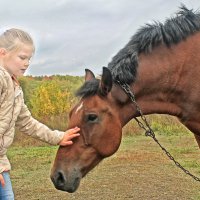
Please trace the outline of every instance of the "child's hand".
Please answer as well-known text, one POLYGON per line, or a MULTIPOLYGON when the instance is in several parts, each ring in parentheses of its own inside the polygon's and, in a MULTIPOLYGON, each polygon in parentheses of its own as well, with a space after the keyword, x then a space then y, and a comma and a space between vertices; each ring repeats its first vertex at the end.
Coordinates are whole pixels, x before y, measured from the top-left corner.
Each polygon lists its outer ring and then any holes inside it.
POLYGON ((73 144, 72 139, 78 137, 80 134, 77 132, 81 129, 77 127, 74 128, 70 129, 66 131, 64 136, 62 140, 60 141, 59 145, 61 146, 65 146, 73 144))
POLYGON ((2 186, 3 188, 5 185, 5 183, 4 178, 2 174, 0 174, 0 183, 2 186))

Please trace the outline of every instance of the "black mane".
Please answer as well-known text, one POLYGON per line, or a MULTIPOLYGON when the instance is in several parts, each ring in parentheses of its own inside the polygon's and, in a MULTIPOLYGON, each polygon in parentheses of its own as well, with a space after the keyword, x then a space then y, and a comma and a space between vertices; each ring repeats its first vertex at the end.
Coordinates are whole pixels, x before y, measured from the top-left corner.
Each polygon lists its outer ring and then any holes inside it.
MULTIPOLYGON (((154 22, 154 24, 147 24, 139 29, 124 48, 120 50, 108 65, 108 67, 112 73, 113 79, 115 82, 118 80, 129 84, 135 81, 136 76, 137 72, 138 60, 138 55, 141 53, 150 53, 154 47, 158 46, 159 44, 163 44, 169 47, 174 44, 176 44, 185 39, 189 36, 200 30, 200 13, 193 12, 193 10, 188 10, 183 4, 180 8, 180 11, 176 12, 176 17, 171 18, 166 20, 164 24, 158 22, 154 22)), ((84 84, 79 91, 77 95, 86 96, 91 95, 95 93, 94 88, 97 92, 98 87, 93 87, 93 92, 88 93, 88 92, 83 92, 83 87, 85 91, 86 91, 84 84)))
POLYGON ((98 91, 99 85, 100 80, 96 79, 94 79, 90 81, 86 81, 80 89, 76 92, 76 96, 80 96, 84 97, 91 96, 95 95, 98 91))
POLYGON ((187 9, 186 7, 182 5, 179 12, 176 15, 176 17, 166 20, 164 24, 157 22, 153 24, 147 24, 143 27, 141 27, 138 31, 132 38, 126 46, 118 52, 116 56, 113 57, 112 61, 108 64, 108 68, 111 70, 114 80, 118 79, 129 84, 135 80, 137 69, 138 63, 137 59, 139 54, 143 52, 147 53, 151 52, 154 47, 160 45, 158 44, 163 44, 169 47, 173 44, 176 44, 185 39, 189 36, 200 30, 200 14, 187 9))

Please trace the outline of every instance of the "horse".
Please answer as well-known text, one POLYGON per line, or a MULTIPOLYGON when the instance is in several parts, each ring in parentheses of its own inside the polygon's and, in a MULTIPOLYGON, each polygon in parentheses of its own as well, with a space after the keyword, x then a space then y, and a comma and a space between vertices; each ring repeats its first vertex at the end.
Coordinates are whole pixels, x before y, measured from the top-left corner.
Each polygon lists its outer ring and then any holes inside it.
POLYGON ((69 122, 68 127, 71 128, 76 126, 80 127, 80 137, 75 139, 73 145, 65 147, 59 146, 52 169, 50 177, 56 189, 72 193, 78 189, 82 178, 105 158, 114 154, 119 148, 122 136, 122 128, 132 119, 139 117, 140 113, 128 95, 122 88, 120 83, 128 85, 134 94, 135 100, 144 115, 157 114, 166 114, 174 116, 193 133, 200 148, 200 12, 187 9, 183 4, 172 18, 167 18, 164 23, 156 22, 142 26, 132 37, 130 41, 114 56, 107 67, 103 67, 101 78, 96 78, 93 72, 87 68, 85 71, 85 81, 76 94, 80 97, 79 102, 72 108, 69 114, 69 122))

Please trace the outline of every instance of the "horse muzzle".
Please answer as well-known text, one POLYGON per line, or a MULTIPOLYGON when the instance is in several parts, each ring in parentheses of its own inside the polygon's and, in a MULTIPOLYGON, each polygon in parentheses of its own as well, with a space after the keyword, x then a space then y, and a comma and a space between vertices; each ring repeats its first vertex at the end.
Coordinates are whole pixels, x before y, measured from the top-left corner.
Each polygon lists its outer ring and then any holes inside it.
POLYGON ((56 189, 64 191, 71 193, 75 192, 78 188, 82 177, 81 173, 77 170, 74 170, 73 173, 70 174, 70 176, 66 174, 62 171, 61 170, 59 171, 55 171, 51 173, 51 179, 56 189))

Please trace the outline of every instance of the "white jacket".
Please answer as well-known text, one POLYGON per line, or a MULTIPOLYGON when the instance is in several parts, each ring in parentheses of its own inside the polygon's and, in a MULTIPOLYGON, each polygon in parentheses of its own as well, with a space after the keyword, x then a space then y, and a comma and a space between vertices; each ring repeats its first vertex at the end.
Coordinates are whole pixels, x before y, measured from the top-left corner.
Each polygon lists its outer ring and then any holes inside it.
POLYGON ((10 163, 6 155, 7 149, 12 143, 14 138, 15 128, 16 127, 22 132, 31 136, 37 138, 50 144, 56 145, 60 142, 64 135, 64 132, 58 131, 57 130, 53 131, 43 124, 34 119, 29 111, 27 107, 24 103, 23 93, 21 87, 17 85, 15 81, 13 81, 10 75, 4 68, 0 67, 0 173, 6 170, 10 170, 11 168, 10 163))

